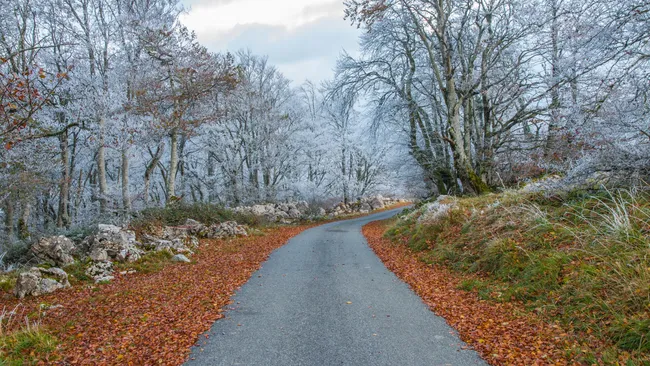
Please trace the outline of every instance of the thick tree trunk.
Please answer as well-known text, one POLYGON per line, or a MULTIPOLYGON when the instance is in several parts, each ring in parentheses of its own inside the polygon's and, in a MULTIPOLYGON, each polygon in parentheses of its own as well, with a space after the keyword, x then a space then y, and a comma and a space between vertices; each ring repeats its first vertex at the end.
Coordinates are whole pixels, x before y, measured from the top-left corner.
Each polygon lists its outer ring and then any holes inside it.
POLYGON ((460 102, 455 87, 455 83, 453 79, 447 79, 447 91, 446 100, 448 112, 448 122, 453 142, 451 145, 453 152, 454 160, 454 164, 458 177, 462 181, 464 191, 479 194, 489 191, 489 187, 475 171, 471 163, 471 156, 466 155, 465 138, 461 124, 460 117, 460 102))
POLYGON ((70 223, 69 211, 70 183, 71 178, 70 174, 69 155, 68 136, 67 131, 59 136, 60 141, 61 159, 61 173, 62 175, 59 187, 59 202, 57 216, 57 227, 60 228, 69 227, 70 223))
POLYGON ((122 152, 122 190, 123 208, 126 213, 128 213, 132 210, 130 194, 129 187, 129 164, 128 149, 123 147, 122 152))

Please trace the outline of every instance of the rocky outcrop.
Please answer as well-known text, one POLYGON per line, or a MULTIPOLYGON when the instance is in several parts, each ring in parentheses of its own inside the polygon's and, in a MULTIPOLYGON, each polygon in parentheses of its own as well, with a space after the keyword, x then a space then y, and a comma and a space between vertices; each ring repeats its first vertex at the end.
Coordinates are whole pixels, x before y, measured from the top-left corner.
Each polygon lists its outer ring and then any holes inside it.
POLYGON ((106 281, 110 281, 114 279, 113 273, 114 271, 113 267, 113 263, 109 261, 104 262, 95 262, 87 269, 85 273, 89 276, 93 278, 96 283, 106 281))
POLYGON ((311 209, 307 202, 303 201, 292 203, 284 203, 257 205, 246 207, 240 207, 233 209, 236 212, 253 215, 264 219, 269 222, 288 223, 293 223, 301 219, 313 218, 315 216, 326 216, 335 217, 358 213, 368 213, 397 203, 406 202, 405 200, 398 200, 377 195, 368 197, 361 198, 354 202, 348 204, 340 203, 327 210, 323 208, 315 208, 311 209))
POLYGON ((198 246, 198 239, 192 236, 180 237, 174 238, 170 240, 153 237, 146 234, 143 238, 145 243, 144 245, 147 249, 155 251, 161 251, 166 250, 175 253, 184 253, 193 254, 192 249, 196 249, 198 246))
POLYGON ((228 237, 244 236, 248 236, 248 231, 246 226, 240 225, 234 221, 230 221, 219 224, 215 224, 209 227, 206 233, 205 238, 216 239, 220 239, 228 237))
POLYGON ((75 245, 73 241, 63 236, 56 236, 52 237, 46 237, 42 238, 32 245, 30 249, 35 256, 43 261, 55 266, 66 266, 74 263, 74 259, 72 255, 75 250, 75 245))
POLYGON ((284 203, 257 205, 246 207, 238 207, 233 210, 236 212, 247 214, 263 218, 269 222, 276 222, 289 223, 294 222, 308 215, 309 209, 308 202, 303 201, 292 203, 284 203))
POLYGON ((206 235, 208 228, 200 222, 191 219, 186 221, 185 225, 175 227, 169 226, 162 229, 158 235, 144 235, 143 240, 145 248, 156 251, 161 251, 166 250, 175 253, 182 253, 193 254, 193 250, 199 247, 199 240, 197 235, 206 235))
POLYGON ((334 217, 343 216, 341 215, 361 214, 368 213, 377 210, 399 203, 408 202, 405 200, 396 199, 384 197, 380 195, 362 198, 354 202, 347 204, 341 202, 326 212, 329 216, 334 217))
POLYGON ((70 287, 67 273, 59 268, 44 269, 44 268, 33 267, 28 271, 19 274, 14 290, 14 295, 21 299, 27 296, 39 296, 44 294, 48 294, 60 289, 70 287))
POLYGON ((86 238, 82 244, 82 247, 88 248, 89 256, 93 261, 100 262, 112 261, 123 262, 133 262, 138 260, 144 253, 140 248, 141 244, 136 241, 135 232, 111 225, 98 225, 98 232, 86 238))

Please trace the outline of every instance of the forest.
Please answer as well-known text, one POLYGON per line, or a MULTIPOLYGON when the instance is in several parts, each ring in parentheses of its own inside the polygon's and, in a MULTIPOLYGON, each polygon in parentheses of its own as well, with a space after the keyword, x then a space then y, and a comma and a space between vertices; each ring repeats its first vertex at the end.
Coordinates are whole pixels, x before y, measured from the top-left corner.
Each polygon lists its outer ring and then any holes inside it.
POLYGON ((300 200, 321 201, 336 197, 346 202, 371 193, 418 197, 440 194, 478 194, 547 174, 562 174, 583 181, 593 174, 607 172, 606 180, 643 178, 648 168, 649 117, 650 7, 642 0, 617 1, 599 0, 346 1, 346 19, 363 30, 358 58, 342 52, 332 79, 318 86, 308 82, 297 87, 263 57, 248 51, 210 53, 178 19, 184 7, 175 0, 21 0, 7 3, 0 12, 0 118, 1 122, 0 183, 5 241, 25 240, 35 233, 52 232, 103 220, 123 223, 143 208, 176 202, 211 203, 234 207, 244 204, 300 200))
MULTIPOLYGON (((650 207, 650 5, 647 0, 344 0, 341 17, 360 30, 359 50, 342 50, 328 80, 320 82, 290 80, 264 56, 252 50, 210 50, 182 18, 188 10, 180 0, 2 0, 0 15, 0 296, 0 355, 49 362, 50 356, 76 362, 92 360, 120 364, 96 345, 105 341, 137 365, 154 356, 175 363, 185 362, 197 336, 219 318, 233 288, 240 287, 276 248, 315 223, 414 204, 398 221, 371 224, 363 229, 374 252, 434 310, 438 307, 467 342, 492 364, 516 364, 511 357, 544 364, 537 351, 582 364, 645 364, 650 353, 648 306, 650 207), (58 286, 50 292, 70 287, 47 299, 74 309, 97 309, 92 312, 60 310, 44 322, 63 345, 32 354, 18 347, 19 339, 2 330, 21 327, 4 306, 21 306, 8 291, 29 276, 58 286), (165 320, 188 332, 165 344, 132 346, 119 335, 139 331, 138 342, 147 342, 166 332, 165 320), (521 324, 521 333, 493 326, 478 335, 484 316, 521 324), (119 312, 130 320, 107 331, 102 322, 119 312), (220 282, 196 277, 184 264, 215 276, 220 282), (157 276, 175 284, 152 289, 149 281, 157 276), (133 326, 153 314, 155 326, 133 326), (457 303, 474 305, 458 314, 457 303), (172 342, 178 353, 171 356, 166 347, 172 342), (538 349, 526 348, 533 341, 544 345, 538 349)), ((26 300, 27 309, 43 309, 38 300, 26 300)), ((27 335, 39 338, 26 317, 27 335)), ((14 294, 21 299, 31 292, 18 289, 14 294)))

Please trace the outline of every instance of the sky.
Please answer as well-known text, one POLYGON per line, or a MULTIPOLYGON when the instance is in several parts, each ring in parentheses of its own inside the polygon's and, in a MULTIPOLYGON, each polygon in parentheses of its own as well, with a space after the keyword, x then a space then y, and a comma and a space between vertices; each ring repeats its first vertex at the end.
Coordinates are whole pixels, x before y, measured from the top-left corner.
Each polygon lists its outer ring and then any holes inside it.
POLYGON ((220 52, 250 49, 255 55, 267 55, 271 64, 275 66, 298 86, 308 79, 317 84, 332 77, 338 55, 344 50, 353 55, 358 54, 358 38, 360 31, 343 18, 344 7, 343 0, 183 0, 184 5, 191 10, 182 16, 181 21, 190 29, 195 31, 200 42, 211 51, 220 52))

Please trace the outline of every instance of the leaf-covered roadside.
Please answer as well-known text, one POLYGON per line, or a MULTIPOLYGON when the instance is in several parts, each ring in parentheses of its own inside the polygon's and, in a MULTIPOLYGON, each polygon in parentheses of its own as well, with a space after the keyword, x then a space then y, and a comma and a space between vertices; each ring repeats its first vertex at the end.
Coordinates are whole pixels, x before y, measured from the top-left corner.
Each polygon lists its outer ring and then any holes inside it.
POLYGON ((382 237, 388 225, 384 222, 373 222, 363 228, 363 233, 374 252, 378 255, 387 267, 410 286, 436 314, 444 317, 451 326, 457 330, 463 340, 479 352, 488 363, 495 365, 564 365, 579 364, 576 360, 572 359, 570 350, 578 347, 572 335, 566 333, 556 324, 545 323, 534 315, 525 311, 515 303, 496 303, 480 299, 476 294, 458 289, 464 278, 441 266, 431 266, 419 260, 417 254, 404 245, 400 245, 382 237))
MULTIPOLYGON (((63 307, 49 310, 42 320, 44 327, 60 340, 60 345, 53 355, 36 355, 41 364, 126 365, 182 364, 189 355, 190 349, 201 334, 209 329, 213 322, 222 317, 221 310, 229 301, 230 297, 237 288, 245 283, 271 252, 284 244, 292 237, 305 230, 308 226, 268 228, 264 235, 226 240, 202 240, 200 251, 194 256, 192 264, 168 264, 162 270, 147 274, 141 273, 119 276, 110 284, 98 285, 83 285, 48 296, 22 301, 26 313, 37 313, 40 304, 59 305, 63 307)), ((0 307, 14 308, 20 301, 11 299, 6 292, 0 300, 0 307)))

